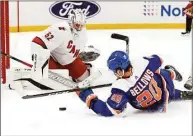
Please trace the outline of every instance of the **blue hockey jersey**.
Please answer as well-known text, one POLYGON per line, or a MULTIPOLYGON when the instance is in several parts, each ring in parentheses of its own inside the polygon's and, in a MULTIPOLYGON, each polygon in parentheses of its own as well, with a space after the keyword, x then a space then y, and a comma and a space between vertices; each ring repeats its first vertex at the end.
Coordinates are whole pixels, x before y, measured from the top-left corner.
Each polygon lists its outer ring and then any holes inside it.
POLYGON ((111 94, 107 100, 108 101, 104 102, 101 100, 95 95, 94 94, 92 90, 86 90, 79 93, 79 98, 80 96, 81 100, 87 103, 88 107, 94 111, 94 112, 103 116, 112 116, 118 114, 119 114, 124 111, 127 106, 127 103, 130 103, 131 106, 137 109, 143 110, 154 111, 165 111, 169 96, 168 89, 174 90, 173 82, 172 80, 173 76, 169 71, 160 68, 162 64, 162 60, 159 56, 155 55, 153 55, 149 57, 144 57, 142 62, 134 62, 137 64, 132 63, 134 71, 132 76, 130 78, 124 79, 119 79, 112 85, 111 94))

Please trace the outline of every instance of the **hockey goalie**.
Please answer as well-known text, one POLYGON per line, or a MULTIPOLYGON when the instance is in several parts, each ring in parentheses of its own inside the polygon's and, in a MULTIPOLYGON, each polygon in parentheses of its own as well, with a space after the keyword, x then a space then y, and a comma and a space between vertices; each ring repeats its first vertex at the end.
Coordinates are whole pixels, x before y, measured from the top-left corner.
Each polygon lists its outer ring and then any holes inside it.
POLYGON ((84 13, 79 9, 75 9, 70 13, 68 21, 64 21, 60 23, 52 25, 45 30, 41 32, 36 36, 33 39, 31 43, 31 51, 33 66, 31 70, 31 79, 36 82, 40 82, 43 79, 48 79, 48 69, 59 69, 68 70, 69 75, 74 82, 77 83, 77 87, 81 88, 84 87, 88 87, 94 79, 95 79, 100 75, 100 71, 92 69, 95 69, 89 65, 89 68, 86 62, 92 61, 96 59, 100 54, 99 50, 96 49, 92 46, 85 46, 87 42, 86 25, 86 17, 84 13))

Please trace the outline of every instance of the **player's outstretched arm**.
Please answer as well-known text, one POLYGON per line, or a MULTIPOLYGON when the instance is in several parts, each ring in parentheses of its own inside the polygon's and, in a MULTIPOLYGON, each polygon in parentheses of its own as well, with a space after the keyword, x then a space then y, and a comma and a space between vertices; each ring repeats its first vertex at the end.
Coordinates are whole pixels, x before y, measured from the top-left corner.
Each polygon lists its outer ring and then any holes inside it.
POLYGON ((112 92, 111 96, 107 99, 107 102, 105 102, 101 100, 94 94, 92 90, 87 90, 83 91, 78 94, 81 100, 87 104, 88 108, 93 110, 96 114, 101 115, 106 117, 111 116, 113 116, 121 113, 126 107, 127 102, 128 100, 124 92, 121 90, 113 88, 111 92, 112 92))
POLYGON ((104 102, 99 99, 98 98, 93 92, 93 91, 89 89, 90 90, 81 91, 83 92, 78 92, 78 95, 81 100, 85 103, 86 103, 88 108, 93 110, 96 114, 99 114, 103 116, 113 116, 113 115, 109 109, 108 108, 105 102, 104 102))

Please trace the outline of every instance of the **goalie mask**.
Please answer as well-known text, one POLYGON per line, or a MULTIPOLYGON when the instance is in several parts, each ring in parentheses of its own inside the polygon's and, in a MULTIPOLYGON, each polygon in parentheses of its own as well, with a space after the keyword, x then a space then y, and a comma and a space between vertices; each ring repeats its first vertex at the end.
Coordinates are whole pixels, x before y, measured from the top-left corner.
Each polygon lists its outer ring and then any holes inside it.
POLYGON ((69 19, 69 23, 73 29, 78 30, 76 31, 81 31, 84 26, 85 26, 86 22, 86 16, 85 15, 81 9, 73 9, 68 18, 69 19))

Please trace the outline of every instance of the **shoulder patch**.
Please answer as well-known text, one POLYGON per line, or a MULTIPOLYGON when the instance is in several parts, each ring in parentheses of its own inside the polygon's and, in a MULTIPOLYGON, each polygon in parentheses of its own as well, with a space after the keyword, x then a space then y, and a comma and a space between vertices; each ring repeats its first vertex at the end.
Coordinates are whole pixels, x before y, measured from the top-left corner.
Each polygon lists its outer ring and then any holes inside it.
POLYGON ((114 94, 111 96, 111 100, 117 103, 120 103, 122 99, 123 95, 118 94, 114 94))

